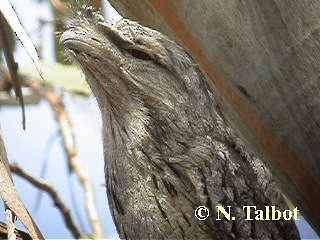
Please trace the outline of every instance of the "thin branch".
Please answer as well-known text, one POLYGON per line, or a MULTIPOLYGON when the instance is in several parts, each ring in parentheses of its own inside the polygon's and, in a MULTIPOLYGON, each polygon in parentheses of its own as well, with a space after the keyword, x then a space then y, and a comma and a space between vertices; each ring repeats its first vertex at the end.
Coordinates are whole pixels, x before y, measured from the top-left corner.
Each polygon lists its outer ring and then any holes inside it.
MULTIPOLYGON (((44 239, 39 229, 31 216, 26 208, 19 195, 12 180, 12 177, 6 152, 3 140, 1 130, 0 132, 0 190, 0 195, 4 202, 7 208, 11 209, 15 216, 17 216, 33 238, 40 239, 44 239)), ((10 230, 8 235, 11 235, 10 230)))
POLYGON ((78 154, 74 142, 74 137, 73 130, 71 122, 64 105, 61 99, 57 94, 52 86, 48 84, 43 83, 39 81, 33 81, 25 79, 24 83, 30 87, 38 93, 48 101, 52 108, 56 119, 58 121, 63 141, 63 145, 67 156, 68 163, 70 168, 77 176, 84 190, 85 205, 87 214, 92 228, 92 233, 98 238, 103 238, 103 230, 100 218, 96 207, 94 189, 90 179, 88 175, 84 169, 80 166, 78 154))
POLYGON ((79 238, 81 237, 81 233, 80 231, 73 220, 69 209, 60 197, 55 189, 47 182, 43 180, 38 179, 35 177, 26 172, 22 169, 15 163, 10 163, 10 168, 12 172, 23 178, 29 182, 36 187, 46 192, 52 199, 55 205, 62 215, 64 220, 67 227, 75 238, 79 238))
POLYGON ((15 61, 13 54, 13 52, 10 45, 8 36, 6 30, 5 25, 7 25, 7 23, 4 17, 0 11, 0 39, 3 48, 4 54, 11 78, 12 83, 14 87, 15 94, 16 96, 19 100, 20 105, 22 109, 22 121, 23 129, 25 129, 25 124, 26 120, 25 117, 25 113, 24 102, 21 87, 21 83, 18 74, 18 65, 15 61))
POLYGON ((16 229, 15 225, 14 221, 15 223, 15 216, 13 212, 7 207, 6 208, 5 212, 6 214, 6 219, 8 232, 7 236, 8 240, 15 240, 16 238, 15 229, 16 229))
MULTIPOLYGON (((16 229, 15 230, 16 240, 32 240, 31 236, 27 233, 23 231, 16 229)), ((0 223, 0 239, 7 239, 8 237, 8 227, 5 223, 1 222, 0 223)))

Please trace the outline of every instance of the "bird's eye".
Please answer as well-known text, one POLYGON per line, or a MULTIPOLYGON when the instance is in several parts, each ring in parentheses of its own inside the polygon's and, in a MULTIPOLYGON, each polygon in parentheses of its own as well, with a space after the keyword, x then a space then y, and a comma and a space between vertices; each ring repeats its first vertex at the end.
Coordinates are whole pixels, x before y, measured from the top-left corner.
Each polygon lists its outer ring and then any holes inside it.
POLYGON ((128 49, 128 51, 133 57, 143 60, 152 60, 151 56, 148 54, 142 51, 135 49, 128 49))

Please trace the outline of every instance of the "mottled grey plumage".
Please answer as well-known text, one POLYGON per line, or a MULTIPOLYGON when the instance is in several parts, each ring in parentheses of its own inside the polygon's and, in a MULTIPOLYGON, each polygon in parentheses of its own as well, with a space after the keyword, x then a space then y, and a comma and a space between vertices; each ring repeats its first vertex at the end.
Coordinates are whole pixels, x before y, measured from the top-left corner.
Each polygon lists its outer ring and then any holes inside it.
POLYGON ((103 120, 103 127, 106 181, 109 201, 120 238, 180 238, 197 239, 201 238, 228 239, 295 239, 299 238, 294 221, 246 221, 242 205, 254 205, 262 209, 267 205, 274 205, 283 210, 288 208, 269 171, 259 160, 249 153, 227 124, 220 112, 213 93, 196 63, 182 48, 162 34, 126 19, 113 23, 106 23, 100 15, 87 8, 78 13, 78 18, 61 37, 61 41, 72 58, 82 69, 99 105, 103 120), (231 206, 235 221, 215 220, 216 205, 231 206), (206 221, 199 221, 194 215, 194 211, 200 204, 210 208, 211 215, 206 221))

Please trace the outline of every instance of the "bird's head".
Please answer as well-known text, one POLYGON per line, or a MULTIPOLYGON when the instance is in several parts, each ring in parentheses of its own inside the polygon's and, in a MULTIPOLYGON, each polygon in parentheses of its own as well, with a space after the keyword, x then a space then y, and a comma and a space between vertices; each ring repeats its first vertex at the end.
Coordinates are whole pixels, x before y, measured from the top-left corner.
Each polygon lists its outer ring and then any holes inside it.
POLYGON ((125 19, 111 23, 105 22, 100 14, 87 7, 83 7, 77 14, 78 16, 62 35, 60 40, 69 55, 82 69, 91 88, 98 101, 102 114, 109 113, 113 114, 120 124, 124 126, 134 119, 147 122, 150 117, 168 119, 168 115, 185 116, 184 106, 196 111, 199 107, 205 109, 206 99, 202 99, 207 93, 203 94, 206 88, 201 81, 201 73, 192 59, 183 48, 159 32, 143 26, 136 22, 125 19))
POLYGON ((90 8, 86 7, 79 12, 76 20, 68 26, 67 30, 62 35, 60 40, 71 58, 81 67, 84 72, 91 87, 99 102, 108 100, 115 108, 127 106, 136 101, 144 101, 149 97, 155 98, 154 100, 170 105, 169 101, 183 90, 187 90, 189 84, 187 79, 188 71, 194 64, 189 55, 178 45, 174 42, 168 39, 165 35, 127 19, 123 19, 117 22, 107 23, 99 13, 95 12, 90 8))

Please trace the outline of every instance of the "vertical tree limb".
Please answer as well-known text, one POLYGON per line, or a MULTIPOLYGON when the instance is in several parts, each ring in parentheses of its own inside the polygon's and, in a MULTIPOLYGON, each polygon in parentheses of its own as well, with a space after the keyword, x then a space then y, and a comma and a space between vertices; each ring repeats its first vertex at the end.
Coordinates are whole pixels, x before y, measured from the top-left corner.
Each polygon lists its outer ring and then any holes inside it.
POLYGON ((103 237, 103 230, 101 222, 95 202, 94 189, 90 179, 88 175, 84 169, 80 166, 78 153, 75 147, 73 130, 70 119, 65 109, 65 107, 59 96, 55 92, 53 87, 47 84, 43 83, 39 81, 32 81, 27 79, 23 82, 37 92, 48 101, 51 106, 54 113, 55 117, 59 124, 64 147, 67 157, 68 163, 70 168, 77 176, 84 190, 84 199, 86 210, 92 229, 92 233, 98 238, 103 237))
POLYGON ((19 99, 19 102, 22 109, 22 121, 23 129, 25 129, 25 123, 26 125, 24 102, 21 87, 21 83, 18 74, 18 65, 15 61, 13 56, 13 52, 9 43, 9 39, 6 31, 5 30, 4 26, 6 23, 6 21, 3 16, 1 12, 0 13, 0 40, 2 44, 6 61, 9 71, 11 79, 14 89, 16 97, 19 99))
POLYGON ((7 238, 10 240, 15 240, 16 238, 15 230, 15 226, 14 222, 15 220, 15 216, 13 212, 8 208, 5 210, 6 214, 6 219, 8 232, 7 234, 7 238))

